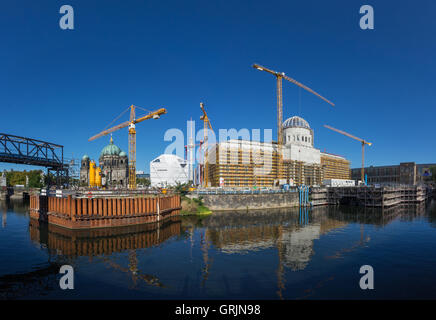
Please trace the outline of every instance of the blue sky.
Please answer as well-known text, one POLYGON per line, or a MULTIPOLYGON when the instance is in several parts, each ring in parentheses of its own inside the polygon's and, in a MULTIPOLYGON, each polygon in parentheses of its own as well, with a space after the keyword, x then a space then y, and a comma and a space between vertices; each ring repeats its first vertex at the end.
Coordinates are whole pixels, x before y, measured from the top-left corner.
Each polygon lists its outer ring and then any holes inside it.
MULTIPOLYGON (((315 132, 315 146, 323 151, 344 155, 352 162, 351 167, 360 167, 361 149, 358 142, 324 128, 322 124, 328 124, 373 142, 373 146, 366 148, 366 165, 385 165, 408 161, 420 163, 436 162, 435 134, 436 40, 436 3, 430 0, 410 1, 189 1, 17 1, 0 2, 0 132, 32 137, 65 145, 66 157, 81 157, 85 152, 95 159, 110 138, 87 142, 88 138, 102 130, 131 103, 152 110, 164 106, 169 112, 157 121, 146 121, 137 126, 137 170, 149 171, 149 161, 161 154, 169 143, 164 141, 164 132, 170 128, 179 128, 186 132, 186 121, 192 117, 200 127, 200 101, 204 101, 214 129, 271 128, 276 137, 276 91, 274 77, 250 67, 254 62, 284 72, 336 103, 334 108, 307 92, 300 91, 294 84, 283 82, 284 118, 299 114, 307 120, 315 132), (375 30, 360 30, 359 25, 359 7, 364 4, 373 5, 375 13, 375 30), (75 30, 59 29, 59 8, 64 4, 72 5, 75 11, 75 30)), ((114 142, 127 152, 127 129, 114 133, 114 142)), ((0 164, 0 170, 15 167, 10 164, 0 164)))

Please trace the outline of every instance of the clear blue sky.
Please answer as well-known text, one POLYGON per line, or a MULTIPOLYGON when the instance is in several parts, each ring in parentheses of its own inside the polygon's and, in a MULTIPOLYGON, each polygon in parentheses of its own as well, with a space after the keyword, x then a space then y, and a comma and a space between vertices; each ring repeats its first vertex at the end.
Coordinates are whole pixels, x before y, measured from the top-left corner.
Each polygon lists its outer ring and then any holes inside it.
MULTIPOLYGON (((371 165, 385 165, 408 161, 420 163, 435 162, 436 70, 436 2, 431 0, 409 1, 199 1, 13 1, 0 2, 0 132, 43 139, 64 145, 67 157, 80 157, 87 152, 94 159, 110 138, 87 142, 88 138, 102 130, 123 110, 133 104, 152 110, 164 105, 169 112, 159 120, 144 122, 137 126, 137 169, 148 172, 150 160, 162 153, 168 144, 163 138, 167 128, 179 128, 186 131, 186 120, 200 118, 199 102, 204 101, 214 128, 273 128, 276 136, 276 90, 274 77, 251 68, 252 63, 258 63, 285 73, 312 88, 337 104, 335 108, 302 90, 300 107, 298 87, 284 81, 284 119, 296 114, 304 117, 315 131, 315 147, 348 157, 354 167, 360 167, 361 149, 359 143, 322 127, 325 123, 375 143, 366 150, 366 164, 371 165), (359 7, 364 4, 373 5, 375 12, 375 30, 364 31, 359 28, 359 7), (75 30, 61 30, 59 26, 59 8, 64 4, 72 5, 75 11, 75 30)), ((127 129, 114 133, 114 142, 127 152, 127 129)), ((0 164, 0 169, 11 168, 12 164, 0 164)))

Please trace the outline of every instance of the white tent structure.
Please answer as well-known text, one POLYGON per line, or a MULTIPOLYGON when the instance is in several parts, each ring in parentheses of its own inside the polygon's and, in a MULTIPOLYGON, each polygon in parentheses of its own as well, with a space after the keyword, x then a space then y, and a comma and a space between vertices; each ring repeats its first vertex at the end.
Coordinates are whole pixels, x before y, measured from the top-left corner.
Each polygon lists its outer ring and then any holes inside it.
POLYGON ((150 162, 150 181, 152 187, 163 187, 176 185, 178 183, 187 183, 189 180, 188 176, 189 172, 187 161, 173 154, 163 154, 150 162))

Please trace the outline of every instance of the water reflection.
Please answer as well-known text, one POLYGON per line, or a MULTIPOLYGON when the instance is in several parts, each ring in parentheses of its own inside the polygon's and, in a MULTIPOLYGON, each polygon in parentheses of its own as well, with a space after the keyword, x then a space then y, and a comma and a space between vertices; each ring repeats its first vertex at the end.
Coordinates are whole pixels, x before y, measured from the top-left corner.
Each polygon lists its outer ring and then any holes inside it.
POLYGON ((120 228, 110 228, 90 230, 71 230, 51 225, 44 224, 32 219, 29 224, 29 233, 31 241, 48 254, 46 263, 34 267, 31 271, 24 273, 13 273, 0 276, 0 298, 13 299, 23 297, 41 297, 59 289, 58 285, 60 265, 67 264, 75 266, 78 258, 87 257, 90 263, 99 263, 118 272, 127 273, 131 278, 132 288, 137 286, 138 281, 142 281, 151 286, 166 287, 156 276, 142 273, 138 267, 138 259, 137 254, 138 250, 149 248, 161 244, 171 237, 181 235, 181 223, 180 218, 174 217, 159 223, 138 225, 120 228), (115 253, 128 252, 128 267, 110 259, 115 253))
POLYGON ((9 200, 0 201, 0 210, 4 215, 8 212, 13 212, 16 214, 24 216, 29 216, 29 201, 24 201, 20 199, 7 199, 9 200))
MULTIPOLYGON (((216 213, 203 221, 202 225, 206 227, 205 239, 221 252, 228 254, 246 254, 276 247, 279 262, 276 270, 277 278, 277 295, 282 300, 285 287, 285 270, 302 271, 308 266, 314 254, 314 241, 336 229, 345 228, 349 223, 360 224, 360 240, 355 243, 345 243, 343 247, 332 255, 325 258, 330 259, 336 259, 361 247, 368 246, 371 238, 365 235, 365 225, 372 225, 380 228, 385 226, 397 219, 406 220, 412 220, 425 214, 425 204, 418 205, 404 205, 384 210, 374 208, 338 207, 331 206, 314 208, 301 208, 293 210, 280 210, 265 212, 227 213, 216 213)), ((326 279, 323 283, 333 279, 326 279)))
MULTIPOLYGON (((256 297, 265 298, 314 297, 323 287, 332 286, 343 270, 323 272, 326 266, 336 266, 349 257, 357 257, 368 252, 360 249, 374 247, 374 239, 383 233, 373 231, 382 229, 395 221, 408 222, 426 215, 431 226, 436 227, 436 208, 426 210, 425 205, 404 205, 386 210, 350 207, 328 207, 242 212, 218 212, 206 217, 175 217, 157 224, 146 224, 127 227, 86 230, 70 230, 21 218, 28 217, 28 206, 17 200, 0 204, 0 213, 2 217, 3 235, 3 241, 20 232, 28 243, 29 238, 37 248, 19 250, 4 245, 0 251, 0 257, 18 256, 0 274, 0 298, 34 297, 53 296, 53 292, 63 294, 58 287, 60 265, 66 264, 73 265, 78 274, 96 276, 101 283, 109 284, 113 291, 107 297, 121 298, 119 290, 135 290, 146 297, 195 298, 245 298, 256 297), (15 268, 26 271, 22 264, 22 259, 27 259, 32 267, 25 272, 17 273, 15 268), (298 281, 302 282, 299 294, 290 291, 298 281), (22 258, 28 252, 30 258, 22 258)), ((93 288, 93 278, 81 293, 97 298, 92 292, 102 292, 93 288)), ((395 252, 392 259, 398 259, 395 252)))
POLYGON ((109 256, 114 253, 147 248, 161 244, 171 237, 181 234, 181 223, 180 218, 174 217, 166 220, 160 223, 146 224, 117 228, 106 228, 82 230, 73 230, 67 229, 53 225, 41 224, 37 221, 32 219, 29 227, 31 240, 47 248, 49 253, 71 258, 76 258, 80 256, 93 257, 103 255, 109 256))
POLYGON ((420 205, 404 205, 384 210, 373 208, 345 207, 337 207, 333 206, 312 208, 302 208, 284 211, 280 210, 267 212, 261 211, 256 211, 241 213, 216 213, 203 221, 202 225, 207 228, 206 237, 216 248, 225 253, 234 253, 241 254, 275 247, 279 249, 282 263, 293 270, 300 270, 304 269, 313 253, 313 241, 335 229, 344 227, 351 222, 361 224, 363 233, 365 224, 381 227, 386 225, 397 219, 407 220, 416 218, 425 214, 425 204, 420 205))

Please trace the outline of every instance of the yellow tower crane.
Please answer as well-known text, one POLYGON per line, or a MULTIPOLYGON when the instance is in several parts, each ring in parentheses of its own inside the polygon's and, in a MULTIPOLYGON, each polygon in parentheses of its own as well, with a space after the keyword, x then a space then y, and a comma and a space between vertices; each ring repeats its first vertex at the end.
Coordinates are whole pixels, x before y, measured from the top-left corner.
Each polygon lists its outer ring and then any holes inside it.
POLYGON ((213 130, 207 114, 204 107, 204 103, 201 102, 200 105, 201 111, 202 109, 203 114, 200 118, 200 120, 202 120, 204 124, 204 139, 203 143, 204 151, 204 162, 203 181, 203 186, 207 187, 208 185, 208 133, 208 127, 212 130, 213 130))
POLYGON ((257 64, 253 64, 253 68, 263 71, 267 72, 275 76, 277 81, 277 140, 279 157, 279 161, 277 173, 277 178, 280 179, 281 175, 283 158, 282 154, 283 136, 282 132, 283 110, 282 87, 282 78, 296 85, 317 96, 331 105, 334 106, 334 103, 333 103, 314 91, 308 87, 293 79, 287 76, 282 72, 277 72, 257 64))
POLYGON ((361 142, 362 148, 362 161, 361 174, 361 178, 362 184, 365 180, 364 179, 364 150, 365 144, 366 144, 371 147, 372 143, 360 138, 354 136, 348 133, 341 130, 339 130, 327 125, 324 125, 324 127, 349 137, 358 141, 361 142))
POLYGON ((130 120, 122 123, 111 128, 107 129, 92 137, 87 141, 92 141, 98 138, 123 128, 128 127, 129 137, 128 135, 129 147, 129 189, 136 189, 136 127, 135 125, 145 120, 152 119, 150 118, 156 119, 160 118, 160 115, 167 113, 165 108, 161 108, 156 111, 150 112, 147 109, 148 114, 137 119, 135 113, 135 108, 145 109, 132 105, 122 113, 113 122, 119 118, 123 114, 130 109, 130 120))

